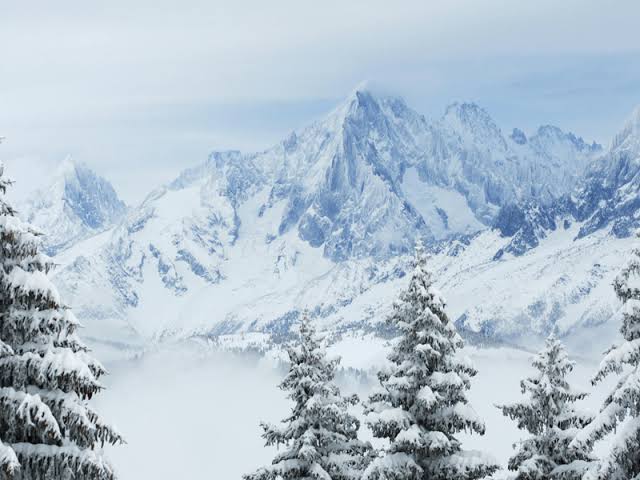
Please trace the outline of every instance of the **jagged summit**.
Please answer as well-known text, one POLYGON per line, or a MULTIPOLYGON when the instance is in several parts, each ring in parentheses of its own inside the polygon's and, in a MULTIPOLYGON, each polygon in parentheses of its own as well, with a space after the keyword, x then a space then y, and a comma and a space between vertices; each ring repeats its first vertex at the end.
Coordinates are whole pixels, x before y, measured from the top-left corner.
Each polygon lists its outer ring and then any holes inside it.
POLYGON ((475 141, 485 141, 491 138, 502 138, 502 133, 500 128, 490 115, 486 109, 473 102, 454 102, 447 107, 441 121, 455 130, 465 132, 472 134, 475 141))
POLYGON ((410 109, 402 97, 398 96, 381 95, 365 88, 356 88, 334 109, 323 119, 304 129, 305 130, 317 128, 335 131, 337 133, 341 129, 349 126, 349 124, 374 125, 381 122, 383 117, 394 117, 398 118, 409 117, 420 117, 417 113, 410 109))
MULTIPOLYGON (((505 209, 494 225, 505 237, 511 237, 510 244, 502 249, 498 256, 505 252, 509 252, 520 255, 537 246, 540 240, 556 229, 556 224, 560 223, 565 226, 575 223, 580 225, 576 238, 583 238, 601 230, 610 231, 615 237, 628 238, 640 225, 638 214, 640 210, 640 108, 636 108, 623 127, 614 138, 609 149, 605 151, 596 143, 589 144, 572 133, 565 133, 556 127, 544 126, 538 130, 535 139, 541 151, 549 144, 570 142, 575 151, 588 153, 594 158, 582 176, 576 175, 581 172, 576 170, 575 187, 571 193, 555 199, 548 205, 527 204, 522 202, 505 209)), ((556 163, 563 158, 555 158, 556 163)))
POLYGON ((519 145, 523 145, 527 143, 528 140, 526 135, 523 131, 518 128, 514 128, 511 133, 510 137, 515 143, 519 145))
POLYGON ((126 205, 119 198, 113 187, 109 182, 92 171, 86 164, 67 157, 56 169, 49 184, 36 192, 27 200, 20 210, 27 221, 47 232, 45 239, 47 253, 54 254, 79 241, 109 228, 121 219, 126 211, 126 205))
POLYGON ((640 152, 640 105, 638 105, 628 117, 620 131, 615 135, 611 146, 611 150, 618 150, 623 149, 640 152))
POLYGON ((417 235, 428 240, 475 232, 492 224, 501 207, 509 203, 532 199, 548 203, 570 191, 576 179, 590 159, 591 151, 579 148, 575 137, 553 127, 543 127, 526 142, 518 143, 505 136, 486 110, 474 103, 453 103, 440 119, 432 123, 408 106, 401 97, 379 95, 359 87, 324 118, 292 133, 267 151, 246 154, 236 151, 214 152, 205 163, 182 173, 169 187, 180 188, 191 186, 197 180, 215 179, 219 192, 237 206, 252 193, 266 187, 269 193, 261 211, 278 211, 279 223, 270 235, 278 237, 293 230, 313 247, 322 247, 329 259, 340 260, 361 256, 385 257, 409 249, 417 235))
POLYGON ((73 176, 78 168, 86 168, 86 165, 76 160, 70 154, 61 161, 55 169, 54 174, 54 178, 59 178, 73 176))
POLYGON ((587 173, 576 194, 579 216, 584 222, 580 232, 581 237, 609 226, 614 236, 627 237, 640 225, 638 214, 640 210, 640 107, 635 109, 619 133, 615 136, 610 148, 593 164, 587 173))
POLYGON ((586 142, 582 137, 576 135, 572 132, 566 132, 556 126, 550 125, 542 125, 537 130, 535 134, 532 138, 537 138, 539 142, 546 141, 556 143, 569 142, 577 151, 581 152, 596 153, 602 150, 602 146, 594 141, 590 144, 586 142))
POLYGON ((470 128, 481 126, 495 132, 500 132, 500 129, 495 122, 486 109, 474 102, 453 102, 446 107, 443 117, 444 121, 450 121, 453 119, 459 120, 460 124, 470 128))
POLYGON ((536 135, 541 136, 560 138, 564 138, 565 134, 559 127, 552 125, 546 124, 548 125, 543 125, 539 126, 536 132, 536 135))

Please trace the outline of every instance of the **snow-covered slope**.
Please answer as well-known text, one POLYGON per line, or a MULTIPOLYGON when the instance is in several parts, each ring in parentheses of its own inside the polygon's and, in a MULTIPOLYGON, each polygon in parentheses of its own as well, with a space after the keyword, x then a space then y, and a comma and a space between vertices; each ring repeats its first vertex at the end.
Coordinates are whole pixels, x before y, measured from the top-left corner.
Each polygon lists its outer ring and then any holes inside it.
POLYGON ((434 260, 440 285, 451 302, 451 312, 467 335, 485 339, 517 339, 520 335, 545 334, 557 323, 565 332, 607 320, 616 305, 606 289, 629 242, 592 234, 574 243, 581 222, 570 223, 539 239, 538 248, 516 259, 507 245, 513 240, 487 228, 511 202, 521 200, 544 209, 572 189, 576 178, 600 149, 554 127, 542 127, 529 138, 519 130, 506 138, 486 112, 474 104, 453 104, 441 119, 430 123, 397 98, 379 98, 366 91, 357 91, 322 120, 293 133, 273 148, 258 153, 214 152, 205 163, 184 171, 175 181, 152 192, 114 228, 74 245, 58 255, 57 282, 94 339, 128 342, 197 335, 226 338, 286 335, 301 309, 307 308, 318 321, 338 335, 350 331, 384 333, 383 317, 403 282, 410 249, 417 237, 427 241, 437 253, 434 260), (527 288, 514 288, 520 281, 527 288))
POLYGON ((122 219, 126 210, 125 204, 120 200, 111 184, 103 178, 97 175, 85 165, 67 158, 59 167, 46 187, 36 192, 19 208, 19 212, 24 219, 45 232, 45 246, 48 254, 54 254, 80 241, 90 237, 109 228, 122 219))
MULTIPOLYGON (((334 263, 292 233, 268 244, 263 241, 271 219, 264 218, 245 229, 241 227, 238 239, 219 265, 220 279, 216 282, 207 281, 195 273, 188 263, 166 256, 159 258, 153 253, 167 240, 187 233, 169 229, 159 237, 155 236, 162 229, 160 221, 148 220, 160 228, 149 230, 149 236, 140 231, 130 256, 115 262, 111 242, 92 254, 84 243, 76 246, 83 254, 71 258, 69 250, 59 259, 64 266, 56 274, 56 279, 87 327, 86 334, 94 339, 133 343, 172 337, 182 338, 194 335, 216 337, 235 345, 261 344, 273 337, 285 336, 301 310, 308 308, 321 326, 337 335, 370 333, 386 335, 384 319, 404 282, 409 256, 400 256, 375 262, 368 258, 334 263)), ((465 336, 483 342, 509 341, 530 346, 557 326, 561 334, 584 335, 586 331, 598 332, 589 341, 601 337, 604 346, 617 331, 615 313, 619 307, 610 286, 632 244, 632 239, 615 239, 603 231, 574 241, 579 225, 566 230, 559 229, 543 239, 538 247, 518 257, 507 255, 497 262, 493 255, 507 242, 496 231, 488 231, 447 244, 432 260, 439 287, 449 300, 449 313, 465 336)), ((243 206, 243 214, 259 210, 259 203, 243 206)))

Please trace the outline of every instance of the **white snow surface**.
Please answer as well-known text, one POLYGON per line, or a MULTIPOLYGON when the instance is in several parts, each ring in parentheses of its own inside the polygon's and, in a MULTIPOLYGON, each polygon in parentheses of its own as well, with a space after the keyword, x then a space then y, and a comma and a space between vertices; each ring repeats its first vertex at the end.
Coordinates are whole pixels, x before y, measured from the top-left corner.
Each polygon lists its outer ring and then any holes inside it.
POLYGON ((455 190, 444 188, 439 186, 427 185, 420 180, 417 170, 412 167, 405 174, 403 179, 402 188, 408 200, 430 227, 435 237, 440 240, 457 233, 469 234, 477 232, 486 228, 477 218, 469 206, 465 197, 455 190))
MULTIPOLYGON (((384 327, 385 316, 408 279, 397 274, 407 268, 409 257, 399 256, 379 263, 367 258, 335 263, 323 256, 321 249, 311 247, 291 231, 267 244, 264 239, 274 227, 269 215, 257 216, 260 200, 247 201, 240 210, 241 218, 254 218, 240 222, 238 239, 212 255, 192 238, 189 226, 195 223, 194 217, 206 214, 194 208, 189 217, 178 220, 174 217, 185 213, 186 196, 197 197, 197 190, 179 192, 180 200, 155 205, 144 229, 131 233, 125 226, 81 244, 55 258, 60 265, 53 279, 86 328, 85 337, 121 344, 141 344, 196 335, 225 336, 226 342, 245 346, 263 341, 281 327, 286 328, 290 313, 307 308, 316 314, 320 327, 338 335, 343 331, 377 332, 384 327), (215 282, 197 275, 187 263, 174 260, 184 244, 207 270, 220 273, 215 282), (162 253, 156 258, 151 252, 151 247, 162 253), (113 263, 118 254, 122 263, 113 263), (122 291, 113 287, 122 282, 122 291)), ((576 227, 552 233, 535 249, 522 256, 494 261, 493 256, 506 240, 489 230, 475 236, 468 246, 458 242, 431 259, 437 285, 448 302, 448 313, 462 331, 479 335, 489 341, 497 337, 516 342, 524 335, 532 348, 537 336, 544 337, 554 324, 577 346, 584 341, 583 334, 599 343, 588 348, 597 353, 615 338, 619 305, 610 286, 634 240, 613 238, 603 231, 574 241, 576 227)))

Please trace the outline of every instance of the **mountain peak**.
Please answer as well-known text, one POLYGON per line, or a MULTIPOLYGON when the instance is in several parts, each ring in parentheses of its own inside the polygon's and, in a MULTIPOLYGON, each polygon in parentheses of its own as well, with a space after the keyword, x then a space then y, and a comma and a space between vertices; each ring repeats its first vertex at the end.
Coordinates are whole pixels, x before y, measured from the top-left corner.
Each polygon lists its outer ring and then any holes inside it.
POLYGON ((471 120, 493 121, 492 119, 486 110, 474 102, 453 102, 446 107, 445 116, 454 115, 462 119, 470 121, 471 120))
POLYGON ((640 135, 640 105, 638 105, 632 112, 628 118, 625 124, 625 128, 635 135, 640 135))
POLYGON ((83 168, 87 168, 84 164, 74 159, 71 155, 67 155, 57 166, 54 171, 53 180, 51 184, 55 183, 57 181, 65 181, 76 176, 77 170, 83 168))
POLYGON ((562 137, 566 134, 558 127, 553 125, 546 124, 548 125, 542 125, 538 127, 536 134, 540 136, 555 137, 562 137))
POLYGON ((69 156, 64 159, 56 169, 52 180, 47 187, 36 192, 23 209, 27 221, 49 233, 45 242, 48 253, 54 254, 79 240, 100 232, 110 227, 125 214, 127 207, 120 199, 111 184, 105 179, 99 176, 84 163, 76 161, 69 156))
POLYGON ((370 88, 368 82, 363 82, 351 91, 351 92, 340 104, 335 111, 340 111, 346 116, 353 114, 359 110, 374 110, 378 107, 387 106, 397 114, 397 112, 410 110, 404 99, 400 96, 381 92, 370 88))
POLYGON ((635 125, 636 127, 640 127, 640 105, 637 105, 630 116, 628 120, 628 123, 635 125))
POLYGON ((355 91, 355 98, 359 106, 364 106, 373 102, 377 102, 377 97, 374 93, 369 90, 365 89, 355 91))
POLYGON ((527 143, 527 137, 526 135, 521 129, 517 128, 513 128, 510 138, 516 143, 520 145, 523 145, 527 143))
POLYGON ((344 110, 345 116, 349 116, 361 109, 369 109, 373 105, 378 103, 374 94, 370 91, 364 88, 358 88, 353 91, 342 104, 346 107, 344 110))
MULTIPOLYGON (((377 96, 369 90, 362 88, 357 88, 338 105, 327 117, 313 125, 306 131, 316 131, 318 127, 325 132, 340 133, 344 133, 346 127, 347 130, 355 128, 359 130, 362 128, 367 129, 366 125, 372 125, 384 123, 383 117, 387 111, 383 108, 384 102, 382 98, 377 96)), ((283 145, 286 149, 291 149, 298 142, 297 133, 284 140, 283 145)))
POLYGON ((441 120, 442 124, 457 135, 466 143, 481 143, 487 145, 491 145, 490 149, 498 149, 502 151, 507 149, 506 143, 500 128, 486 110, 477 104, 472 102, 456 102, 451 104, 447 107, 444 115, 441 120))
POLYGON ((495 132, 499 132, 500 130, 496 123, 486 110, 477 104, 472 102, 454 102, 447 107, 444 114, 443 119, 447 124, 474 129, 478 127, 482 127, 482 129, 488 129, 495 132))
POLYGON ((75 159, 69 154, 61 161, 55 169, 50 182, 44 189, 49 191, 63 188, 68 195, 70 189, 79 188, 77 184, 83 184, 86 186, 94 182, 98 183, 110 190, 113 190, 112 185, 105 179, 99 175, 86 163, 75 159))
POLYGON ((77 165, 79 165, 79 161, 75 160, 73 156, 69 154, 59 163, 56 169, 59 172, 64 172, 69 171, 75 169, 77 165))
POLYGON ((611 149, 617 149, 621 148, 628 149, 632 149, 635 151, 640 151, 640 105, 638 105, 629 116, 620 132, 613 138, 611 149))
MULTIPOLYGON (((320 125, 324 129, 331 131, 336 131, 340 129, 347 119, 356 115, 363 105, 375 103, 373 95, 365 89, 361 88, 356 88, 323 119, 309 128, 313 129, 320 125)), ((292 145, 295 144, 294 138, 298 135, 293 133, 290 139, 285 139, 284 144, 292 145)))

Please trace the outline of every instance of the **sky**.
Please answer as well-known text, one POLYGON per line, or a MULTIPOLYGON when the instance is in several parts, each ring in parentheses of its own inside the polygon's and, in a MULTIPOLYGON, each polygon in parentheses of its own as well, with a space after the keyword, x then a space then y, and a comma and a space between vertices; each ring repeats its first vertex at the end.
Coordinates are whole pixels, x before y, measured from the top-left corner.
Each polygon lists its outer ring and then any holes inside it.
POLYGON ((541 124, 554 124, 605 145, 640 100, 640 37, 637 33, 640 1, 621 0, 607 6, 600 1, 578 0, 523 2, 491 0, 369 1, 279 1, 151 0, 95 2, 64 1, 3 2, 0 18, 0 135, 7 137, 0 149, 0 158, 17 183, 14 194, 18 200, 49 179, 56 166, 69 154, 111 180, 125 201, 135 205, 151 189, 175 177, 180 170, 204 161, 209 151, 225 149, 262 150, 278 142, 288 133, 322 116, 363 82, 387 93, 403 96, 414 109, 436 119, 451 101, 473 100, 486 108, 506 132, 516 126, 528 132, 541 124))

